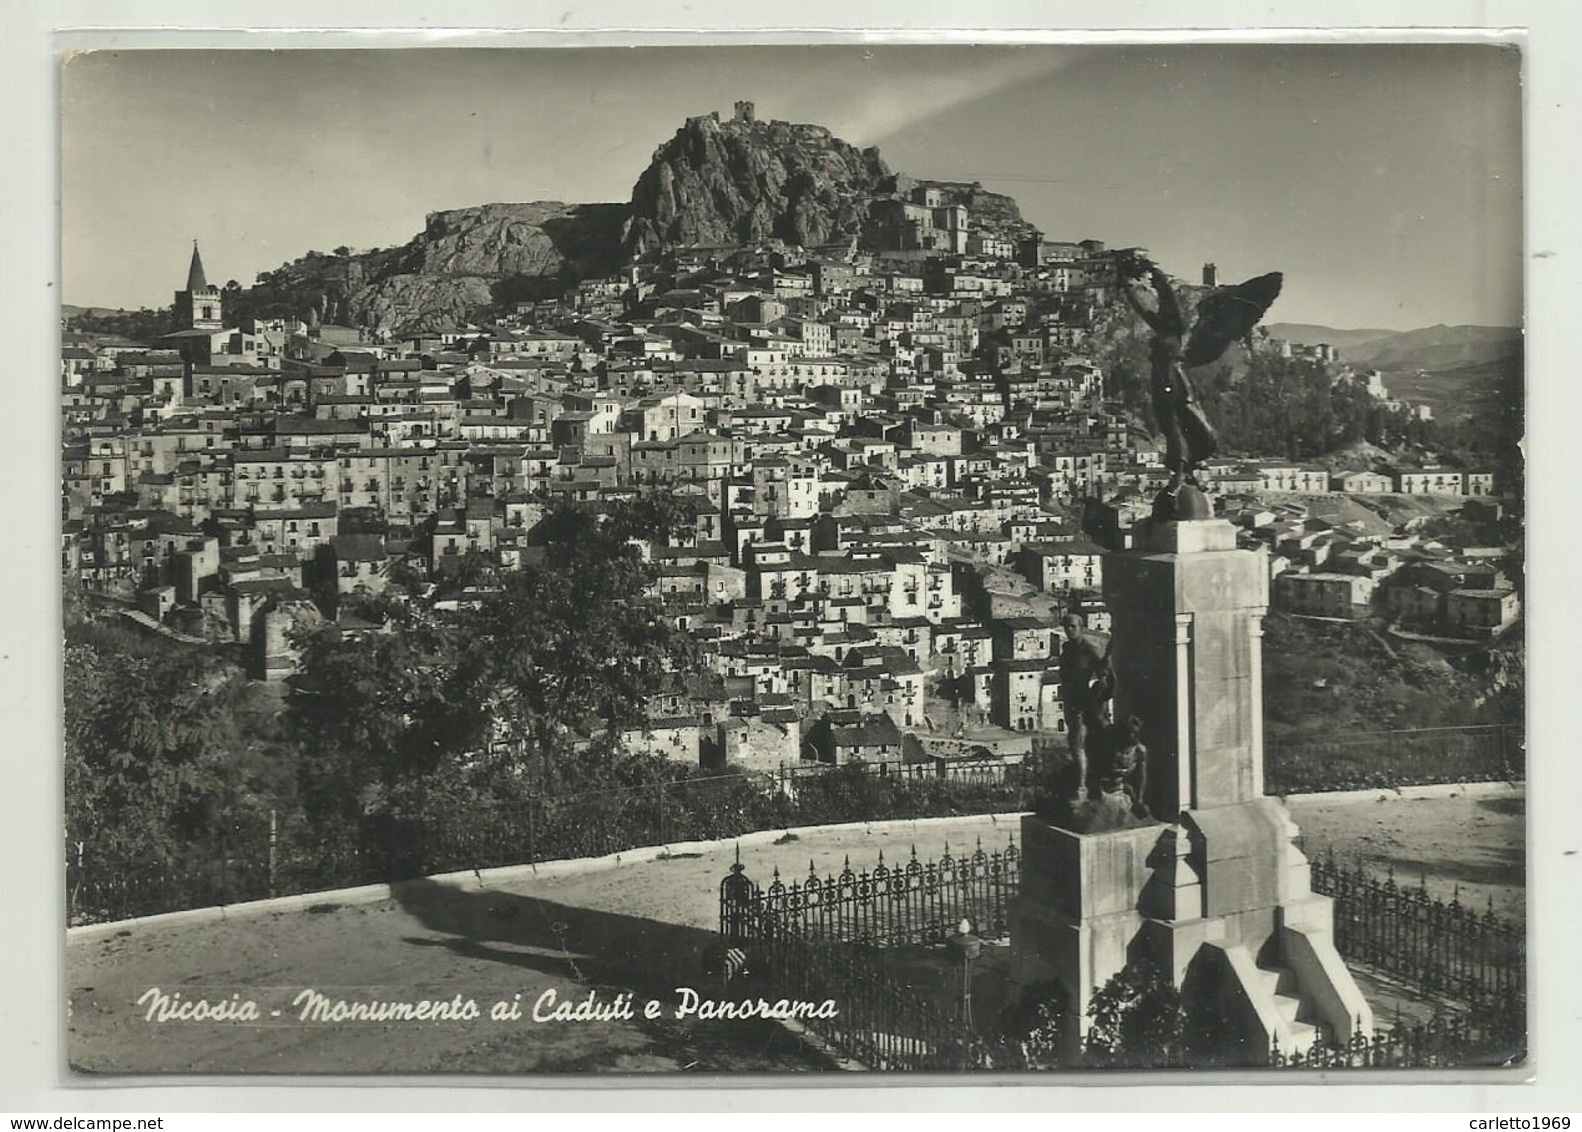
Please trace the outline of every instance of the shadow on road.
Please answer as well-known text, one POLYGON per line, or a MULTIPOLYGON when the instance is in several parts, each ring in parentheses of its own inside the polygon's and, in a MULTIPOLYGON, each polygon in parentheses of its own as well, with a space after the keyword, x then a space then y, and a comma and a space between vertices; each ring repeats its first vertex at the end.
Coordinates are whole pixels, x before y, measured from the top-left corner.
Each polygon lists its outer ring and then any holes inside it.
POLYGON ((1501 796, 1481 798, 1477 801, 1479 807, 1504 816, 1521 816, 1525 814, 1525 794, 1513 796, 1501 796))
MULTIPOLYGON (((678 987, 692 987, 703 997, 740 998, 747 992, 705 978, 702 953, 715 939, 713 933, 686 926, 564 904, 528 895, 459 888, 424 879, 398 885, 394 894, 402 909, 443 938, 406 937, 411 946, 442 947, 461 957, 523 967, 597 991, 606 1002, 622 991, 633 992, 638 1003, 652 998, 666 1004, 662 1018, 650 1020, 639 1017, 631 1023, 652 1036, 673 1057, 699 1071, 765 1072, 828 1069, 832 1064, 776 1022, 761 1020, 700 1021, 670 1017, 678 987)), ((573 988, 562 994, 586 994, 573 988)))

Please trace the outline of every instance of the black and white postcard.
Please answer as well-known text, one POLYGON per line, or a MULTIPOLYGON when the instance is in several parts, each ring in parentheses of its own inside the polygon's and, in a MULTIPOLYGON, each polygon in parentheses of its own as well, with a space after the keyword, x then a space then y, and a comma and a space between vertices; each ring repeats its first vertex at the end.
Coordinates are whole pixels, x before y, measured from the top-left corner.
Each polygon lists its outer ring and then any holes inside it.
POLYGON ((296 50, 123 47, 62 56, 59 565, 63 595, 65 1059, 75 1079, 234 1076, 1003 1074, 1019 1079, 1194 1068, 1361 1082, 1385 1069, 1519 1076, 1531 1062, 1528 961, 1522 52, 1514 41, 462 48, 296 50))

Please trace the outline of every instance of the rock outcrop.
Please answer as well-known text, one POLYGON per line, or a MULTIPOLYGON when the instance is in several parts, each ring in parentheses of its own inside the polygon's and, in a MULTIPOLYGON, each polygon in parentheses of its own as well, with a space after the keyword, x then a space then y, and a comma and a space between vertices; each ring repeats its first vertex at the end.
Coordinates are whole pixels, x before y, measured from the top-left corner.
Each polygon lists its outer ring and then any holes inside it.
POLYGON ((808 247, 853 240, 861 230, 868 203, 889 172, 875 149, 860 150, 819 126, 756 121, 744 105, 730 121, 711 115, 690 118, 656 153, 634 187, 624 243, 628 254, 639 255, 683 245, 737 245, 775 239, 808 247))
POLYGON ((401 266, 405 273, 424 275, 453 275, 503 278, 515 276, 544 277, 608 270, 618 260, 620 228, 626 212, 622 205, 570 205, 559 202, 537 202, 525 204, 490 204, 428 214, 424 231, 407 245, 401 266))
POLYGON ((259 284, 245 292, 235 315, 274 315, 383 328, 395 332, 434 329, 467 321, 501 302, 558 291, 584 277, 606 273, 619 263, 624 204, 569 205, 557 201, 520 204, 490 204, 429 214, 423 231, 402 247, 367 252, 326 255, 315 252, 260 277, 259 284))
POLYGON ((470 321, 481 311, 491 308, 494 302, 493 280, 475 275, 414 274, 394 274, 347 296, 342 321, 351 325, 383 328, 398 333, 454 327, 470 321))

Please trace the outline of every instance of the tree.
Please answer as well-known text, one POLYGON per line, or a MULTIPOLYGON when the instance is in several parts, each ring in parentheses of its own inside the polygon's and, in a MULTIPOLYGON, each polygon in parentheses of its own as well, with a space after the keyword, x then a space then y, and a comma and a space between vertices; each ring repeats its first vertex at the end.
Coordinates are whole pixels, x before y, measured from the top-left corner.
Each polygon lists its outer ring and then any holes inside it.
POLYGON ((661 540, 691 519, 690 503, 662 497, 615 506, 606 514, 578 505, 557 505, 541 525, 543 561, 516 571, 501 571, 481 555, 464 562, 464 580, 491 586, 475 603, 449 619, 394 599, 368 604, 376 621, 398 623, 399 631, 352 641, 329 628, 306 639, 298 673, 291 679, 290 728, 301 754, 301 795, 312 817, 409 813, 441 794, 457 802, 520 799, 528 789, 580 789, 647 772, 623 759, 612 737, 618 726, 641 719, 648 700, 683 663, 691 646, 647 591, 654 576, 632 540, 661 540), (562 764, 574 733, 594 735, 574 767, 562 764))
POLYGON ((219 828, 249 796, 236 715, 246 686, 237 673, 199 653, 160 654, 155 664, 150 657, 99 641, 67 644, 64 667, 64 762, 67 836, 85 867, 128 872, 172 857, 194 841, 219 828))
POLYGON ((682 642, 656 601, 644 596, 648 574, 634 556, 615 555, 600 563, 582 562, 577 569, 532 567, 504 576, 501 592, 487 597, 468 619, 464 635, 469 645, 461 671, 472 702, 489 706, 504 729, 530 742, 544 773, 551 772, 566 733, 601 723, 606 731, 640 718, 647 698, 656 693, 682 642))
POLYGON ((684 530, 691 528, 697 519, 698 507, 695 498, 677 495, 669 490, 661 490, 611 504, 605 515, 611 535, 622 540, 638 539, 668 545, 684 530))
POLYGON ((136 311, 117 311, 98 313, 84 310, 67 321, 68 329, 85 333, 121 336, 147 344, 180 329, 180 318, 171 306, 155 310, 144 307, 136 311))
POLYGON ((390 807, 394 799, 407 801, 445 761, 480 741, 480 722, 454 694, 453 638, 439 627, 413 621, 396 633, 355 640, 343 638, 331 628, 317 632, 306 642, 297 674, 291 678, 290 724, 300 750, 301 795, 310 816, 348 818, 390 807))
POLYGON ((243 288, 237 280, 233 279, 227 281, 221 288, 221 307, 225 324, 229 327, 238 327, 243 320, 243 288))
POLYGON ((498 580, 499 568, 492 554, 476 548, 469 548, 463 555, 458 565, 456 576, 457 585, 463 590, 491 586, 498 580))
POLYGON ((578 505, 561 505, 546 516, 536 532, 544 541, 544 562, 503 575, 499 592, 487 596, 463 620, 462 637, 468 645, 458 673, 467 700, 492 717, 497 729, 530 745, 537 771, 552 783, 567 734, 600 725, 607 731, 641 718, 647 699, 658 691, 668 673, 683 666, 691 646, 647 590, 655 575, 630 540, 662 537, 666 527, 679 520, 672 504, 660 500, 618 505, 607 516, 578 505))

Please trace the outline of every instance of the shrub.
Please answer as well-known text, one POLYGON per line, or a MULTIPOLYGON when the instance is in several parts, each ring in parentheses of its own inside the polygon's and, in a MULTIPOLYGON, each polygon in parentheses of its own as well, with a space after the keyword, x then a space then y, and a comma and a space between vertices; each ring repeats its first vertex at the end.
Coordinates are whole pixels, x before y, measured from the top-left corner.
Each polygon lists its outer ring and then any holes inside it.
POLYGON ((1165 972, 1150 960, 1131 962, 1096 993, 1088 1011, 1091 1024, 1084 1051, 1086 1063, 1092 1067, 1137 1069, 1174 1067, 1183 1064, 1185 1017, 1180 995, 1165 972))

